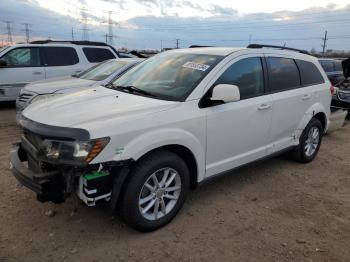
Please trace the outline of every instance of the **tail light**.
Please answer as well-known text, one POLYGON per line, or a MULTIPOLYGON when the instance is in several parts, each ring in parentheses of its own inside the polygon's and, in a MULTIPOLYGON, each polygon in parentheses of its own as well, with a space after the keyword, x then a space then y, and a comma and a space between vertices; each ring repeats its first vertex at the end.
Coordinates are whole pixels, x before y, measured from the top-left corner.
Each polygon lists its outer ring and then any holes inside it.
POLYGON ((330 90, 332 97, 335 93, 335 89, 333 85, 331 85, 330 90))

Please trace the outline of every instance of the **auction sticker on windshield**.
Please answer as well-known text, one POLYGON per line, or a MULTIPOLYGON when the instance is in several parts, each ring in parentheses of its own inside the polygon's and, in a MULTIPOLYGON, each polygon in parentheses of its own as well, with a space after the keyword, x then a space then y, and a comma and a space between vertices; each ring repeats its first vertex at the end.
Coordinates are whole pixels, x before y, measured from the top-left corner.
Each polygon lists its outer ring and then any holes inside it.
POLYGON ((183 67, 188 68, 189 68, 202 71, 206 71, 210 66, 208 65, 192 62, 186 62, 183 66, 183 67))

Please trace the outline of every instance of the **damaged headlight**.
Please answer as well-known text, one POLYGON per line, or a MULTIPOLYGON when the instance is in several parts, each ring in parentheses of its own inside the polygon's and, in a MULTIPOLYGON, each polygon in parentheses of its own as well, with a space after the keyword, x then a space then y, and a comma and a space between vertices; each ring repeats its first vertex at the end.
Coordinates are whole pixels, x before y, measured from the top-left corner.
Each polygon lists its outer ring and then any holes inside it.
POLYGON ((92 161, 103 149, 107 145, 109 141, 109 136, 104 138, 96 139, 88 141, 69 141, 57 140, 45 139, 42 144, 40 152, 47 160, 65 164, 82 165, 86 164, 92 161))

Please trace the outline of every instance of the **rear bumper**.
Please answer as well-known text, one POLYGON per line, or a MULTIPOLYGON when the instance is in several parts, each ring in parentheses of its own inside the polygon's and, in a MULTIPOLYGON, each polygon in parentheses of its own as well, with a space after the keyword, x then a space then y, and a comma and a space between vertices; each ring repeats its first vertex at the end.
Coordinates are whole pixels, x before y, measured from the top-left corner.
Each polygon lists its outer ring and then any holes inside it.
POLYGON ((42 202, 51 201, 55 203, 59 203, 64 201, 64 185, 63 178, 59 171, 55 171, 42 173, 36 173, 27 168, 23 163, 27 160, 26 155, 24 151, 21 147, 20 143, 14 145, 10 152, 10 165, 12 173, 17 180, 24 186, 37 193, 38 200, 42 202))

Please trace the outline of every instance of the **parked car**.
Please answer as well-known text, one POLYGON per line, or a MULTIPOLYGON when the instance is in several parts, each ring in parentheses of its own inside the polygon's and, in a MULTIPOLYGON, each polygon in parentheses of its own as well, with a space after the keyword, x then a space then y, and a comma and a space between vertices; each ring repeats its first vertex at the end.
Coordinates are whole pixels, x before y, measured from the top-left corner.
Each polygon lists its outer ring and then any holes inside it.
POLYGON ((331 107, 335 110, 339 109, 350 110, 350 58, 343 61, 342 62, 342 66, 344 77, 345 77, 343 81, 339 82, 335 87, 335 92, 332 98, 332 100, 331 107))
POLYGON ((330 59, 319 59, 319 61, 321 65, 325 71, 329 79, 333 85, 336 85, 340 83, 345 79, 343 70, 342 66, 342 62, 340 60, 330 59))
POLYGON ((118 52, 112 47, 100 42, 76 41, 57 42, 53 41, 36 41, 28 44, 17 44, 6 48, 0 51, 0 101, 15 101, 21 89, 27 84, 36 81, 62 76, 67 76, 79 73, 89 68, 97 63, 110 59, 118 58, 118 52))
POLYGON ((40 201, 62 202, 73 192, 90 207, 102 200, 107 201, 112 209, 118 209, 121 215, 129 225, 140 231, 152 231, 170 222, 182 207, 190 189, 215 176, 255 161, 290 150, 296 161, 303 163, 311 162, 316 156, 329 123, 331 95, 331 84, 316 58, 296 51, 289 51, 284 48, 267 48, 256 44, 253 48, 203 48, 181 49, 160 53, 129 70, 106 88, 90 89, 74 94, 63 95, 53 100, 34 104, 23 111, 19 122, 24 131, 23 139, 12 148, 10 156, 11 168, 14 175, 21 183, 35 192, 40 201))
POLYGON ((142 59, 128 58, 124 58, 120 59, 114 59, 105 61, 98 64, 89 69, 78 74, 69 77, 53 78, 48 80, 38 81, 27 85, 21 90, 19 95, 16 100, 16 108, 20 111, 27 107, 29 104, 51 98, 59 95, 77 91, 88 87, 105 86, 107 85, 131 68, 142 61, 142 59))

